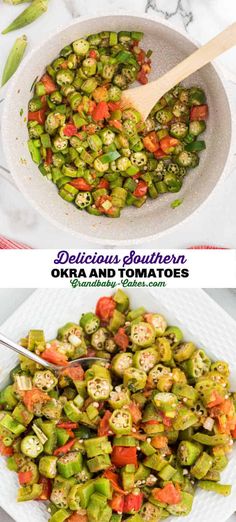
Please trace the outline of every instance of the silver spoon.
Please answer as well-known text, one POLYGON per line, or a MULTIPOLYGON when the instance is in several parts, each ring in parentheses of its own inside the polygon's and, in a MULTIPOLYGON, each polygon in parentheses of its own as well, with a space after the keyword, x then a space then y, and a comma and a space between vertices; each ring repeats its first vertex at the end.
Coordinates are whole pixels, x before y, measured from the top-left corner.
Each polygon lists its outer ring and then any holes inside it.
POLYGON ((62 366, 56 365, 45 360, 39 356, 11 340, 1 333, 0 334, 0 345, 8 348, 30 359, 44 367, 58 373, 63 370, 72 366, 76 366, 79 364, 84 368, 86 368, 93 363, 100 362, 105 363, 109 362, 106 359, 97 357, 89 357, 79 358, 68 362, 67 366, 62 366))

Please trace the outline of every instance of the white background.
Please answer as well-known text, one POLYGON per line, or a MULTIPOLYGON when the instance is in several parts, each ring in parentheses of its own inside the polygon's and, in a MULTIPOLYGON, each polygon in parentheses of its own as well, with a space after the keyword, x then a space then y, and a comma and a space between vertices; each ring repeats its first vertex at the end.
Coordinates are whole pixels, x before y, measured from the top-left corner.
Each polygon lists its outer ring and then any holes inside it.
MULTIPOLYGON (((186 30, 190 36, 203 43, 236 19, 236 0, 101 0, 50 0, 48 13, 25 29, 29 39, 28 51, 43 37, 55 28, 67 24, 75 17, 81 15, 92 16, 109 12, 133 11, 135 4, 135 14, 142 14, 146 12, 154 17, 158 16, 167 19, 177 28, 186 30)), ((225 179, 223 187, 218 187, 207 203, 207 205, 186 222, 173 232, 166 233, 158 242, 158 247, 170 248, 185 248, 195 244, 213 244, 221 246, 236 247, 236 207, 235 203, 236 185, 236 144, 232 170, 225 179)), ((0 178, 0 232, 8 237, 26 242, 31 246, 39 248, 77 247, 82 246, 69 234, 61 231, 39 216, 10 182, 0 178)), ((233 106, 233 112, 236 113, 236 49, 225 54, 219 61, 224 67, 233 106)), ((8 52, 16 38, 23 30, 0 37, 0 74, 8 52)), ((22 6, 13 7, 5 4, 0 0, 0 29, 4 28, 12 19, 14 14, 22 11, 22 6)), ((0 165, 6 166, 0 142, 0 165)), ((156 243, 151 242, 141 245, 146 248, 153 248, 156 243)), ((83 242, 82 247, 93 247, 92 243, 83 242)), ((4 96, 4 88, 0 93, 0 101, 4 96)), ((0 168, 0 174, 7 173, 0 168)), ((7 175, 9 181, 11 176, 7 175)))

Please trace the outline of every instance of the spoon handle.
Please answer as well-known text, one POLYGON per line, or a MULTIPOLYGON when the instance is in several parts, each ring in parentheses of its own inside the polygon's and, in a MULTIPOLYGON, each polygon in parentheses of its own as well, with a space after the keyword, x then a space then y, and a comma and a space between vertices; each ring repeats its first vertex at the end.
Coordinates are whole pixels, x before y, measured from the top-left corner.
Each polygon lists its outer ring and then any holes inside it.
POLYGON ((235 22, 207 43, 201 47, 164 75, 150 84, 154 86, 154 83, 162 82, 167 91, 186 78, 210 62, 229 49, 236 45, 236 22, 235 22))
POLYGON ((0 345, 1 345, 10 349, 18 353, 19 354, 24 356, 30 359, 44 367, 50 369, 54 369, 54 365, 48 362, 37 355, 33 352, 30 351, 18 344, 13 341, 8 339, 6 336, 1 333, 0 334, 0 345))

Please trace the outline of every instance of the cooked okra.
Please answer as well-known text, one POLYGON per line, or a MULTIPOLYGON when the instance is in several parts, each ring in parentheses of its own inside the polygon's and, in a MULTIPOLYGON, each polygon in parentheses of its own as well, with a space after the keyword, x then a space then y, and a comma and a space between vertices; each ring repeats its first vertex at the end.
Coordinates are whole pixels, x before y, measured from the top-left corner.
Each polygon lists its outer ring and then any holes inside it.
MULTIPOLYGON (((100 298, 94 311, 85 312, 78 321, 69 323, 59 328, 55 339, 46 342, 43 331, 33 330, 21 341, 23 345, 49 362, 64 366, 58 377, 23 358, 11 374, 11 382, 0 394, 0 452, 8 458, 7 468, 17 473, 20 486, 17 498, 19 502, 34 500, 49 500, 50 522, 74 521, 77 516, 84 522, 153 522, 171 516, 188 515, 191 511, 196 487, 227 496, 231 491, 231 485, 220 483, 221 473, 227 466, 233 441, 236 437, 236 393, 231 392, 229 383, 230 371, 226 361, 211 361, 204 349, 187 339, 178 326, 169 325, 161 313, 149 313, 145 308, 131 309, 129 299, 123 290, 118 290, 113 296, 100 298), (76 358, 78 352, 86 356, 102 355, 106 362, 93 364, 85 371, 79 366, 68 366, 67 362, 76 358)), ((86 50, 86 42, 80 41, 75 45, 75 52, 83 57, 86 50)), ((182 109, 178 104, 175 111, 182 109)), ((73 59, 70 63, 73 71, 73 59)))
MULTIPOLYGON (((137 81, 143 84, 147 83, 151 67, 151 51, 146 52, 140 45, 144 33, 127 31, 113 32, 105 31, 79 39, 62 49, 59 55, 47 67, 42 77, 35 84, 33 96, 29 102, 28 123, 29 138, 28 145, 33 161, 38 164, 41 174, 56 185, 59 196, 80 210, 84 210, 95 216, 119 217, 122 210, 125 206, 141 207, 149 198, 154 199, 167 192, 174 193, 180 191, 187 171, 199 165, 199 153, 205 149, 205 140, 197 138, 205 131, 208 108, 204 91, 196 86, 188 88, 179 85, 167 93, 158 101, 145 122, 138 111, 131 107, 124 109, 121 102, 122 91, 137 81)), ((156 328, 161 333, 164 326, 161 317, 155 317, 156 328)))

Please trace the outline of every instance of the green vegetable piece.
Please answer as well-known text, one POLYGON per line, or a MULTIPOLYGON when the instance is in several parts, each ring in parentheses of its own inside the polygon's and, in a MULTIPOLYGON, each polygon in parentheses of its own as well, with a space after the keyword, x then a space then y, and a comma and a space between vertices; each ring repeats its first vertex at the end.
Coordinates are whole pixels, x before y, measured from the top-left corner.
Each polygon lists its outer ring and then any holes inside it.
POLYGON ((209 480, 201 480, 198 482, 198 486, 202 489, 206 490, 207 491, 211 491, 224 496, 228 496, 231 494, 232 486, 230 485, 225 485, 216 483, 209 480))
POLYGON ((103 437, 90 438, 90 439, 84 441, 84 446, 87 453, 88 458, 91 458, 99 455, 108 454, 112 452, 112 447, 107 437, 103 437))
POLYGON ((137 368, 130 367, 126 369, 125 370, 123 374, 123 380, 124 386, 128 388, 132 393, 134 393, 145 388, 147 377, 146 373, 142 370, 137 369, 137 368))
POLYGON ((149 346, 153 344, 155 340, 155 329, 151 324, 143 322, 138 322, 140 323, 134 324, 132 325, 131 330, 131 334, 130 336, 133 343, 139 345, 137 346, 145 347, 149 346))
POLYGON ((50 517, 49 522, 63 522, 67 519, 68 519, 70 515, 69 512, 64 509, 59 509, 50 517))
POLYGON ((212 465, 213 461, 212 457, 205 452, 203 452, 198 458, 194 464, 191 468, 191 473, 196 479, 200 480, 206 476, 212 465))
POLYGON ((2 31, 2 34, 6 34, 11 31, 17 30, 30 24, 36 20, 38 18, 44 13, 47 11, 48 5, 48 1, 46 0, 33 0, 29 7, 26 8, 7 28, 2 31))
POLYGON ((0 421, 0 426, 2 426, 8 430, 12 433, 17 436, 21 435, 26 429, 26 427, 13 418, 10 414, 5 414, 1 420, 0 421))
POLYGON ((41 484, 32 484, 34 485, 30 485, 24 486, 19 488, 18 493, 17 500, 18 502, 22 502, 34 500, 38 498, 41 495, 43 487, 41 484))
POLYGON ((56 477, 57 473, 57 457, 51 456, 44 456, 40 458, 39 463, 39 470, 40 474, 48 478, 52 479, 56 477))
POLYGON ((65 478, 69 478, 78 473, 82 470, 82 454, 79 452, 69 452, 58 459, 57 463, 57 467, 59 472, 61 476, 65 478))
POLYGON ((104 455, 100 455, 93 458, 87 461, 87 463, 89 470, 91 473, 95 473, 106 469, 110 467, 111 466, 111 462, 109 457, 110 456, 106 454, 104 455))
POLYGON ((43 446, 37 437, 33 435, 28 435, 22 439, 21 446, 21 450, 23 454, 31 458, 37 458, 43 451, 43 446))
POLYGON ((26 35, 23 35, 16 40, 9 54, 3 71, 2 80, 2 86, 10 79, 17 69, 19 65, 23 58, 27 45, 27 39, 26 35))
POLYGON ((177 454, 178 459, 182 467, 183 466, 192 466, 196 461, 202 450, 200 445, 186 440, 182 440, 184 441, 181 441, 178 447, 177 454))

